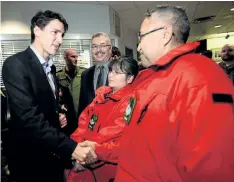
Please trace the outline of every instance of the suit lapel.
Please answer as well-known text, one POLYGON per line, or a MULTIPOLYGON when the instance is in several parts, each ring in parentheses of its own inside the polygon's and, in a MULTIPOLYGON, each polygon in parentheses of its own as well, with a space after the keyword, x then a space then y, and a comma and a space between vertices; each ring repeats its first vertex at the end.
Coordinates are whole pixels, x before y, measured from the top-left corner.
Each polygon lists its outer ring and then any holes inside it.
POLYGON ((94 81, 94 76, 95 66, 92 66, 89 73, 88 78, 88 83, 92 83, 93 84, 88 84, 86 85, 90 85, 92 89, 89 90, 92 90, 92 94, 96 95, 95 94, 94 81))
POLYGON ((57 99, 58 97, 58 84, 56 74, 56 69, 55 65, 52 65, 51 68, 51 74, 52 74, 55 86, 55 93, 57 99))
MULTIPOLYGON (((87 75, 88 81, 87 79, 88 83, 93 83, 91 84, 86 84, 88 85, 92 85, 93 94, 95 95, 95 90, 93 82, 94 78, 95 66, 92 66, 89 72, 88 74, 87 72, 88 76, 87 75)), ((109 82, 108 84, 108 76, 107 74, 106 84, 104 85, 108 86, 109 82)))
MULTIPOLYGON (((30 47, 25 50, 26 54, 30 55, 28 57, 29 61, 30 59, 30 64, 33 71, 34 69, 33 74, 34 72, 36 77, 41 77, 37 79, 40 81, 40 85, 37 86, 42 87, 47 90, 47 93, 50 93, 52 98, 53 98, 53 100, 56 104, 56 101, 52 90, 46 75, 44 71, 43 67, 40 62, 40 61, 35 54, 31 49, 30 47)), ((55 82, 55 89, 57 93, 57 85, 55 82)), ((56 77, 52 74, 54 78, 54 79, 56 83, 56 77)))

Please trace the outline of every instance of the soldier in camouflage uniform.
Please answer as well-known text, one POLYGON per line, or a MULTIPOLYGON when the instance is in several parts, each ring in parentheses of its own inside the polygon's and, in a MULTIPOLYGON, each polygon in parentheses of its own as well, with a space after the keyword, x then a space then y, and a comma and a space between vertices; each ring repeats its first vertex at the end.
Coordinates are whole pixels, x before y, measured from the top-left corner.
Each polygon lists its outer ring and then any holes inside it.
POLYGON ((234 46, 228 45, 229 44, 225 45, 224 45, 221 52, 221 57, 223 61, 220 63, 219 64, 227 74, 232 81, 234 85, 234 46))
POLYGON ((79 95, 80 97, 80 85, 81 73, 86 69, 77 66, 78 54, 74 49, 68 49, 64 51, 64 59, 66 63, 66 66, 61 70, 57 72, 57 78, 59 83, 60 97, 59 101, 61 106, 65 107, 64 111, 67 117, 67 125, 64 129, 67 134, 69 135, 78 127, 77 123, 78 119, 79 95))

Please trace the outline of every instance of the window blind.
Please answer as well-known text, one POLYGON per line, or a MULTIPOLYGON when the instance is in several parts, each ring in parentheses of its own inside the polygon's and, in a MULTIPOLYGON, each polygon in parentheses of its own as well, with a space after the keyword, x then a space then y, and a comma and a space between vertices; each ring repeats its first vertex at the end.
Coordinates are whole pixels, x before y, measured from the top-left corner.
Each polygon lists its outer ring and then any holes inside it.
MULTIPOLYGON (((75 49, 78 53, 78 66, 85 67, 83 68, 88 68, 92 66, 92 60, 90 50, 91 39, 64 39, 62 45, 54 57, 53 55, 53 62, 56 67, 57 71, 61 69, 65 66, 65 62, 63 56, 63 54, 66 49, 71 48, 75 49)), ((8 57, 17 53, 25 50, 31 44, 30 39, 25 39, 23 40, 2 40, 0 43, 0 84, 1 88, 5 86, 4 85, 2 79, 2 67, 3 63, 8 57)), ((114 45, 114 39, 111 40, 112 45, 114 45)))

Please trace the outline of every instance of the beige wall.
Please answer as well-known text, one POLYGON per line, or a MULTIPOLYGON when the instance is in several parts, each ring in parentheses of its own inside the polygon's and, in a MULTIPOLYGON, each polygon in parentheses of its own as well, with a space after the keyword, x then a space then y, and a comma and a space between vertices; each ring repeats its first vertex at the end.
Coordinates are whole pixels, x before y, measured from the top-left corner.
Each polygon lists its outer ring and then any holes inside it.
POLYGON ((231 36, 227 39, 224 37, 213 38, 207 39, 207 49, 212 51, 213 55, 212 56, 213 60, 216 60, 214 61, 218 62, 222 61, 220 55, 221 48, 226 44, 234 44, 234 36, 231 36))

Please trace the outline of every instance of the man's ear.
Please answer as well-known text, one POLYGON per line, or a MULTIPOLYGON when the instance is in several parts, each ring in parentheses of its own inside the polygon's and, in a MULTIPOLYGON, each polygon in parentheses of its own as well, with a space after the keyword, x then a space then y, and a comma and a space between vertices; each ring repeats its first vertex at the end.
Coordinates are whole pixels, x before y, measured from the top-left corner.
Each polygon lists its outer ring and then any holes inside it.
POLYGON ((163 41, 165 47, 171 40, 173 36, 173 31, 172 26, 167 26, 164 28, 163 41))
POLYGON ((67 57, 67 53, 64 53, 63 56, 63 57, 65 61, 67 57))
POLYGON ((127 75, 127 82, 128 84, 133 82, 134 78, 134 76, 133 75, 129 75, 128 77, 127 75))
POLYGON ((37 26, 35 26, 33 30, 35 35, 35 37, 39 37, 41 32, 41 29, 37 26))

